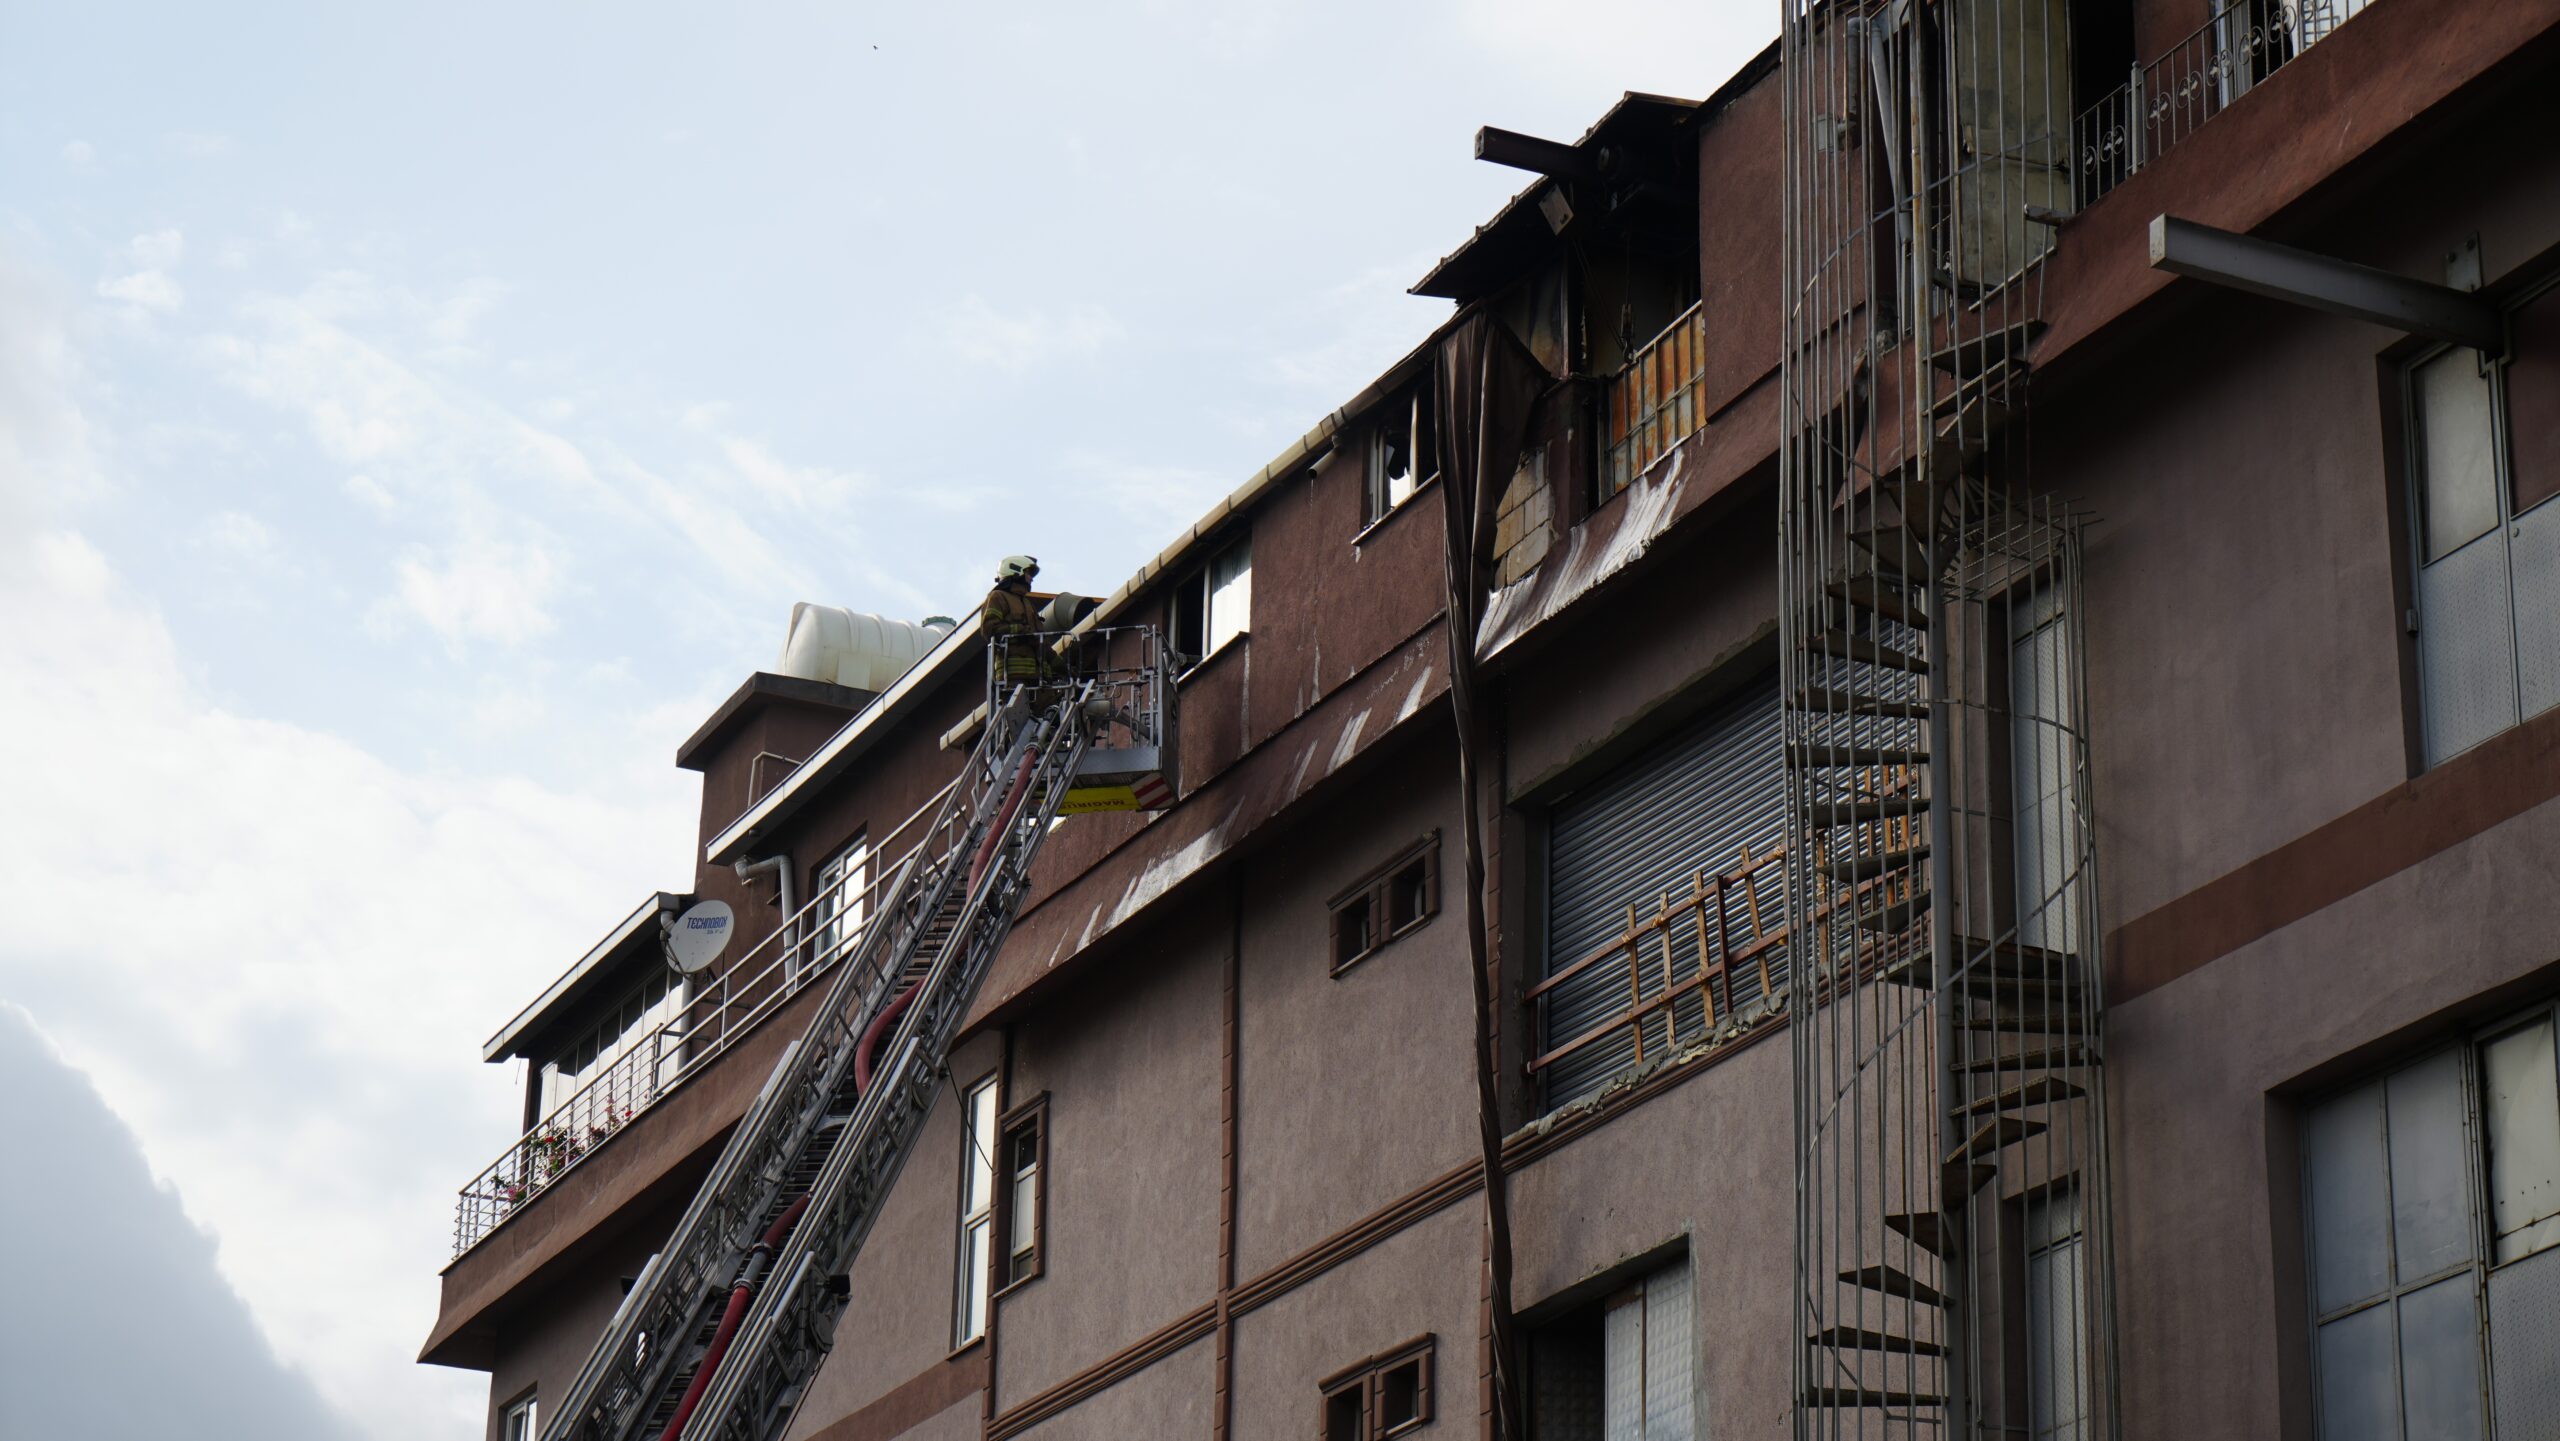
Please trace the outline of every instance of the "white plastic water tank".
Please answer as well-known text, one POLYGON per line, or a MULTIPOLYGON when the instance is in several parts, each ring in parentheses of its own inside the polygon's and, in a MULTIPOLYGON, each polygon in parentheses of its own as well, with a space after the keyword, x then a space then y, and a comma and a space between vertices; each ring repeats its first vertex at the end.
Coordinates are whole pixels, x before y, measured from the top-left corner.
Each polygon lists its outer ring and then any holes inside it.
POLYGON ((778 671, 782 674, 875 692, 884 691, 947 636, 953 624, 942 617, 920 624, 805 602, 795 603, 778 671))

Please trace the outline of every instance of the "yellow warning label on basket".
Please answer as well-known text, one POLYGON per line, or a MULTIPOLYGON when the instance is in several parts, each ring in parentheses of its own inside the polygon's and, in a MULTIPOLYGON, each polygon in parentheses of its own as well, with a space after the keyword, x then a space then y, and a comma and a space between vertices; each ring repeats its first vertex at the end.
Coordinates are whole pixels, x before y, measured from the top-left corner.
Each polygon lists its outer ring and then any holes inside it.
POLYGON ((1066 815, 1113 811, 1131 811, 1139 808, 1139 800, 1130 785, 1116 785, 1068 789, 1059 808, 1059 814, 1066 815))

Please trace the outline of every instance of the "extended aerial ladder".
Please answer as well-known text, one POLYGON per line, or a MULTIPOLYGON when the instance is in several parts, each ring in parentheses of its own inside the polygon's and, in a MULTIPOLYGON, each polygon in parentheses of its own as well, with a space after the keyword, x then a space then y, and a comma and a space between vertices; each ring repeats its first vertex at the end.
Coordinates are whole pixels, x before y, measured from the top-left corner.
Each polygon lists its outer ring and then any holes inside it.
POLYGON ((917 1138, 943 1077, 947 1049, 1015 920, 1033 859, 1061 812, 1128 808, 1131 792, 1160 796, 1174 772, 1170 661, 1152 628, 1125 627, 1054 638, 1038 681, 1007 685, 993 666, 979 741, 826 986, 807 1033, 789 1045, 662 1250, 646 1265, 543 1433, 547 1441, 779 1441, 829 1349, 850 1296, 854 1259, 917 1138))

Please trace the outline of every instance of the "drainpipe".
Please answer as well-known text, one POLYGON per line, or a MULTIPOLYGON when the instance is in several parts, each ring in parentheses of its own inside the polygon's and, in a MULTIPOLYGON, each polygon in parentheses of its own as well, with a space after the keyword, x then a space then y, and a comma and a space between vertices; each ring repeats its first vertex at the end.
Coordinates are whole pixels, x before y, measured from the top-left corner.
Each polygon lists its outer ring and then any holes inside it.
POLYGON ((784 933, 783 945, 787 953, 786 968, 786 983, 796 983, 799 971, 796 942, 788 933, 789 926, 798 909, 794 896, 793 872, 788 854, 778 854, 754 861, 739 859, 731 868, 741 882, 751 887, 759 874, 772 872, 778 888, 778 902, 784 933))

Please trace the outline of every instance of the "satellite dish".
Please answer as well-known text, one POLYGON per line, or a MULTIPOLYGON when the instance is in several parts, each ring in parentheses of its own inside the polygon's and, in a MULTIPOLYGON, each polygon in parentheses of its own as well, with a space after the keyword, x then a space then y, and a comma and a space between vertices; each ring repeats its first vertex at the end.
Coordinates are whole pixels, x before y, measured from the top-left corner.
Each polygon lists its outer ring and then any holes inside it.
POLYGON ((735 929, 734 913, 727 903, 715 899, 700 902, 678 915, 664 935, 663 940, 669 962, 681 973, 690 976, 702 972, 722 954, 735 929))

